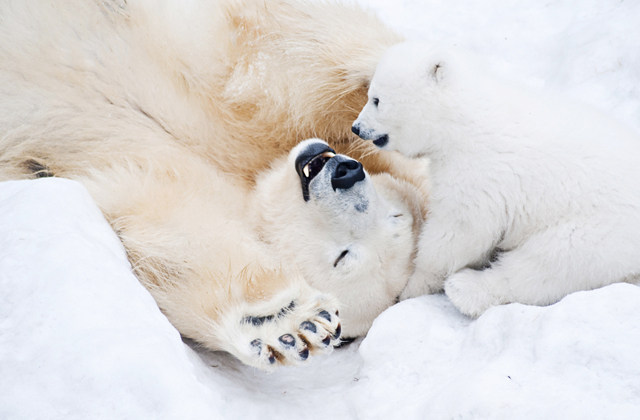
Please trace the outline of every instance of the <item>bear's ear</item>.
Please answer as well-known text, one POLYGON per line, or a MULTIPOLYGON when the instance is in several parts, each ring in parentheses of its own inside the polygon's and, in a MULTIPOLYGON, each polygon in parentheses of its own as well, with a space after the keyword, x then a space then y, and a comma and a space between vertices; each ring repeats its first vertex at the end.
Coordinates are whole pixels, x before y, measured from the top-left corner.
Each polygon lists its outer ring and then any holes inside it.
POLYGON ((429 75, 438 83, 442 81, 444 76, 444 62, 442 61, 438 61, 433 64, 432 64, 430 69, 429 70, 429 75))

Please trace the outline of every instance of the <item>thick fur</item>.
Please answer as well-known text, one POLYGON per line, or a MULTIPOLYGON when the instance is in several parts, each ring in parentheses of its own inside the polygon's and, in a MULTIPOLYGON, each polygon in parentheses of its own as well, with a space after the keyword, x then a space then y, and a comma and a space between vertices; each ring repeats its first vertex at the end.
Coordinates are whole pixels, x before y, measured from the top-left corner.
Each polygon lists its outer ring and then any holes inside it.
MULTIPOLYGON (((366 90, 377 61, 388 47, 401 40, 368 12, 338 4, 288 1, 228 0, 154 1, 150 0, 112 1, 73 0, 61 6, 58 2, 42 0, 2 2, 3 23, 0 32, 5 40, 0 50, 3 62, 2 87, 2 126, 7 132, 2 147, 12 149, 5 159, 19 164, 27 159, 46 159, 50 168, 57 176, 112 165, 103 148, 120 151, 122 158, 149 166, 148 149, 161 143, 186 149, 225 172, 251 183, 259 171, 268 167, 275 156, 288 151, 303 138, 320 137, 345 150, 351 144, 350 123, 366 100, 366 90), (67 145, 80 139, 98 144, 88 166, 86 153, 74 154, 67 145), (43 149, 42 136, 49 140, 43 149), (79 102, 85 109, 76 109, 79 102)), ((389 163, 372 161, 372 170, 386 170, 389 163)), ((370 148, 350 153, 375 154, 370 148)), ((16 168, 16 177, 24 173, 22 166, 16 168)), ((175 151, 167 148, 166 155, 171 157, 175 151)))
POLYGON ((316 138, 302 143, 292 150, 287 161, 277 162, 273 170, 265 174, 258 182, 253 210, 262 236, 280 256, 295 261, 304 277, 311 286, 338 298, 342 308, 341 313, 342 330, 345 337, 356 337, 367 332, 376 316, 396 302, 413 269, 414 250, 424 218, 423 194, 413 185, 385 174, 369 175, 349 189, 332 189, 330 179, 335 168, 328 162, 320 174, 311 181, 309 202, 303 199, 298 175, 294 165, 296 157, 311 144, 325 143, 316 138))
POLYGON ((512 302, 540 305, 550 304, 575 291, 596 288, 616 282, 638 283, 640 273, 640 137, 599 112, 546 94, 538 93, 493 78, 468 56, 454 51, 437 51, 427 46, 407 43, 390 48, 379 64, 369 91, 369 101, 354 124, 364 138, 387 140, 384 149, 397 150, 408 156, 428 156, 431 160, 430 171, 433 183, 431 209, 420 240, 415 272, 401 298, 407 298, 443 289, 460 311, 476 317, 491 306, 512 302))
MULTIPOLYGON (((0 10, 0 180, 55 176, 79 180, 87 187, 122 240, 138 278, 148 288, 166 315, 182 334, 212 349, 227 350, 246 363, 265 369, 304 361, 306 354, 330 350, 326 342, 337 343, 340 326, 337 299, 310 286, 296 261, 281 257, 283 251, 264 240, 253 222, 255 179, 305 137, 322 136, 338 150, 348 150, 364 159, 370 172, 388 171, 419 186, 414 170, 398 157, 381 158, 373 148, 351 147, 350 123, 366 100, 366 89, 379 57, 400 38, 363 9, 336 4, 287 0, 93 1, 2 0, 0 10), (297 339, 294 346, 284 344, 279 339, 288 334, 297 339), (300 327, 307 321, 314 323, 316 332, 300 327)), ((353 322, 353 335, 363 333, 371 321, 353 322)))

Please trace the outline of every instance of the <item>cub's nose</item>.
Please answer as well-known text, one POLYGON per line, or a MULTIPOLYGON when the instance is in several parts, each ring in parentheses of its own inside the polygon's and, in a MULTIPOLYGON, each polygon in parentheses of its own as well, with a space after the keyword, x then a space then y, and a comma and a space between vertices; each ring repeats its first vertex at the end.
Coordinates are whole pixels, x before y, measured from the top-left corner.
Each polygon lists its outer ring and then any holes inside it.
POLYGON ((338 163, 332 175, 331 181, 334 191, 337 189, 349 189, 358 182, 365 179, 365 175, 362 164, 360 162, 337 155, 339 156, 333 157, 338 163))
POLYGON ((354 124, 351 128, 351 130, 355 135, 360 136, 360 129, 359 124, 354 124))

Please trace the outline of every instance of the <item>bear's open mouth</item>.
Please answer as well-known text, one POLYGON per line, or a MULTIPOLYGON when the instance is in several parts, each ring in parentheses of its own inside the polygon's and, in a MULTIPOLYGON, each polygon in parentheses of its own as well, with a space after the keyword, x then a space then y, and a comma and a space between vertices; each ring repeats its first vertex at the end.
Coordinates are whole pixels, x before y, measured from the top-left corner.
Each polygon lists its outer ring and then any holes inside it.
POLYGON ((297 172, 300 178, 304 201, 309 201, 309 184, 322 170, 330 159, 336 156, 335 151, 325 144, 320 143, 316 143, 311 145, 297 156, 295 164, 297 172))
POLYGON ((319 173, 320 173, 330 158, 335 157, 335 153, 328 151, 316 156, 307 164, 303 168, 303 173, 305 177, 309 182, 319 173))

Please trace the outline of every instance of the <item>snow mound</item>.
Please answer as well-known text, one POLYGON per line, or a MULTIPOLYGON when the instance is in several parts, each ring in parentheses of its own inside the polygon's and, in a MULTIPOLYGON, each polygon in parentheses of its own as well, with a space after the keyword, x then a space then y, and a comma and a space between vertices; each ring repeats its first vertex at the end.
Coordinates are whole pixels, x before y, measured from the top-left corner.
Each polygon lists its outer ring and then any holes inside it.
POLYGON ((194 370, 178 333, 160 312, 152 298, 133 275, 123 247, 85 189, 76 182, 60 179, 7 182, 0 184, 0 411, 0 419, 187 419, 212 418, 216 396, 196 380, 194 370))
POLYGON ((378 318, 359 349, 364 362, 360 380, 352 392, 362 418, 371 419, 509 419, 637 419, 640 411, 640 359, 637 352, 640 347, 640 287, 628 284, 615 284, 599 290, 575 293, 548 307, 536 307, 514 304, 491 308, 475 322, 461 315, 443 295, 422 296, 392 307, 378 318), (383 399, 395 402, 385 407, 371 406, 370 402, 383 399))

